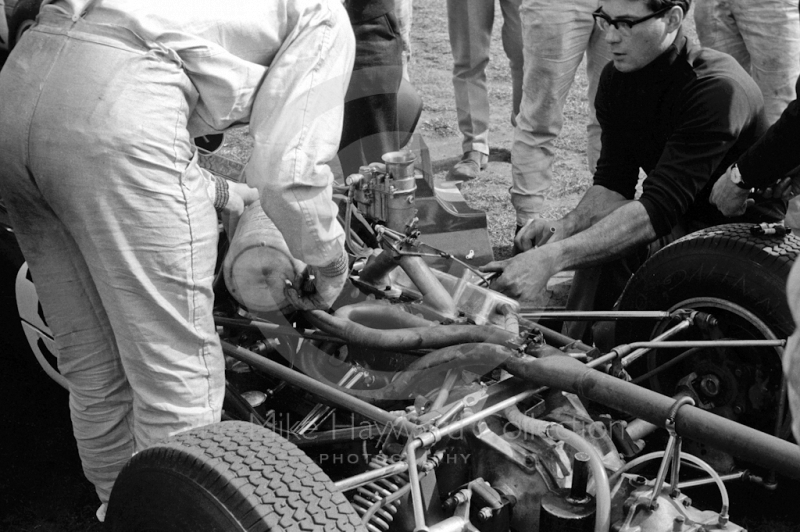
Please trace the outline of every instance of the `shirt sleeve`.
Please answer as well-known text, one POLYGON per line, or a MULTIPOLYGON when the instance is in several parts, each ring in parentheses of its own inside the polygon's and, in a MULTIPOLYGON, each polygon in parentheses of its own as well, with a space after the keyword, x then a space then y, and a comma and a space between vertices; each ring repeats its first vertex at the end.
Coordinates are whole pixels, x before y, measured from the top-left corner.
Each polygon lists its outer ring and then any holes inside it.
POLYGON ((601 76, 595 101, 596 115, 601 128, 601 151, 594 176, 593 184, 598 185, 618 193, 627 199, 633 199, 638 179, 639 168, 635 162, 636 158, 629 153, 632 147, 626 139, 625 130, 625 125, 613 109, 614 102, 620 100, 614 92, 611 80, 613 73, 612 65, 608 64, 605 68, 601 76))
POLYGON ((355 42, 349 21, 342 5, 330 3, 320 6, 310 19, 294 28, 286 40, 286 45, 272 63, 256 94, 250 122, 250 130, 254 140, 253 152, 245 171, 247 183, 258 189, 262 207, 281 232, 293 256, 313 266, 326 265, 341 256, 345 232, 337 220, 338 209, 332 200, 333 174, 327 163, 336 156, 341 135, 345 95, 353 66, 355 42))
MULTIPOLYGON (((800 105, 797 99, 790 103, 777 122, 739 159, 738 164, 743 180, 746 184, 756 188, 763 188, 782 178, 792 170, 800 165, 800 105)), ((800 78, 798 78, 796 88, 800 95, 800 78)))
POLYGON ((723 163, 744 129, 751 125, 759 114, 753 110, 754 103, 744 88, 733 79, 721 77, 704 79, 686 90, 691 92, 679 114, 678 124, 668 139, 657 165, 649 174, 643 185, 643 193, 640 199, 650 218, 652 226, 659 237, 669 233, 682 215, 687 211, 699 193, 713 177, 718 177, 724 169, 723 163))

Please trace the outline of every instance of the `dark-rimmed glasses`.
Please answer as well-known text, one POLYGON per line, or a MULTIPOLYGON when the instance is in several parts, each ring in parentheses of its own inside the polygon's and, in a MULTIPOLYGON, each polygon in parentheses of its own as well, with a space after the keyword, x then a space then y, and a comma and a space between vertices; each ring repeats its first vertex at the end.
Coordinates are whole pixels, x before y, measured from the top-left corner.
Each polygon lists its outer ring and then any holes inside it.
POLYGON ((602 11, 602 6, 592 13, 592 14, 600 30, 607 31, 611 25, 623 36, 629 36, 633 27, 652 18, 662 15, 674 6, 669 6, 640 18, 635 19, 621 18, 612 18, 602 11))

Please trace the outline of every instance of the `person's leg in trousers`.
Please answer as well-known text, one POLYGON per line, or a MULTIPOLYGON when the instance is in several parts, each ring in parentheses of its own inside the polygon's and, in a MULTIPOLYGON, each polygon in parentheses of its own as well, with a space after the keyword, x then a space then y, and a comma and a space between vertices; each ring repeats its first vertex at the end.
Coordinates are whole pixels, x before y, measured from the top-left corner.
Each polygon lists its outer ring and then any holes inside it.
POLYGON ((769 123, 774 123, 786 107, 795 97, 795 83, 800 71, 800 17, 797 0, 766 0, 762 2, 753 2, 746 0, 698 0, 695 9, 695 19, 698 37, 702 45, 728 54, 735 58, 745 70, 749 72, 764 95, 766 115, 769 123))
POLYGON ((796 326, 795 332, 791 336, 788 341, 783 359, 783 369, 788 387, 788 400, 792 417, 792 430, 796 441, 800 442, 800 266, 796 262, 790 273, 787 285, 787 298, 796 326))
MULTIPOLYGON (((213 292, 211 288, 216 251, 216 216, 206 191, 206 180, 191 158, 193 152, 185 125, 187 102, 194 89, 178 64, 163 56, 143 49, 103 46, 84 39, 66 39, 45 81, 32 84, 41 88, 34 113, 28 116, 30 130, 26 170, 40 197, 38 211, 11 207, 35 283, 41 290, 43 307, 59 346, 59 367, 70 382, 73 426, 87 476, 94 482, 102 502, 106 501, 116 474, 133 451, 140 450, 172 434, 219 420, 224 389, 224 364, 212 317, 213 292), (48 233, 60 224, 65 234, 60 259, 71 264, 52 268, 48 233)), ((4 186, 12 204, 22 196, 4 186)))
POLYGON ((522 0, 520 11, 523 31, 524 53, 523 95, 512 147, 512 185, 510 189, 512 204, 515 208, 517 225, 523 225, 543 210, 544 192, 552 183, 553 144, 563 126, 563 109, 567 95, 584 54, 593 38, 596 26, 590 13, 597 7, 597 0, 580 0, 576 2, 564 2, 553 0, 522 0))
POLYGON ((512 113, 513 125, 516 125, 516 117, 519 113, 522 96, 522 88, 524 72, 524 59, 522 29, 520 15, 521 0, 499 0, 503 16, 502 39, 504 51, 509 60, 512 82, 512 113))
POLYGON ((489 152, 488 137, 488 127, 490 116, 488 93, 485 70, 490 60, 491 36, 494 19, 495 0, 447 0, 449 38, 454 61, 453 70, 453 83, 459 129, 462 134, 462 153, 476 151, 488 156, 489 152))
POLYGON ((735 0, 733 10, 739 30, 749 52, 750 62, 750 73, 764 96, 766 117, 769 123, 774 123, 786 108, 796 97, 795 84, 800 72, 800 12, 798 12, 798 0, 764 0, 757 2, 742 0, 735 0))
POLYGON ((601 74, 605 66, 610 62, 612 57, 608 44, 605 40, 603 32, 595 25, 592 32, 586 54, 587 83, 588 81, 587 96, 588 108, 589 112, 587 128, 587 161, 589 173, 594 174, 601 149, 601 128, 596 116, 595 99, 601 74))
POLYGON ((342 136, 338 156, 345 176, 357 172, 360 166, 381 161, 382 154, 400 149, 399 131, 397 111, 397 93, 403 74, 402 58, 403 46, 394 15, 389 14, 354 25, 356 41, 356 56, 354 68, 346 98, 342 136))
MULTIPOLYGON (((4 105, 0 107, 0 153, 4 154, 0 172, 0 193, 4 199, 19 243, 30 269, 47 323, 55 336, 60 371, 70 384, 69 402, 74 434, 86 478, 94 484, 101 503, 107 503, 116 475, 134 452, 132 409, 133 394, 126 379, 111 326, 86 262, 72 236, 47 203, 29 170, 30 162, 28 155, 31 119, 35 112, 41 86, 67 39, 64 35, 52 35, 31 30, 26 38, 30 47, 38 50, 35 54, 14 54, 6 63, 0 81, 4 105)), ((64 157, 64 166, 79 152, 53 154, 64 157)))
MULTIPOLYGON (((624 289, 629 279, 642 263, 642 259, 636 254, 600 266, 578 270, 575 272, 566 307, 567 310, 577 310, 590 311, 611 310, 624 289)), ((592 321, 568 321, 563 324, 562 332, 571 338, 583 341, 589 345, 593 342, 590 334, 592 321)))

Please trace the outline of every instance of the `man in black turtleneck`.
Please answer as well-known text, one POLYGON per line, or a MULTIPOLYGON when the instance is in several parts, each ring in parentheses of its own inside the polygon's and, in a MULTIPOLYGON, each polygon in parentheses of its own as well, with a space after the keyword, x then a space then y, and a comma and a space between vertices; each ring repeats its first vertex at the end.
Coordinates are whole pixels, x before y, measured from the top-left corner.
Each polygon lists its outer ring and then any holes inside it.
MULTIPOLYGON (((730 56, 711 50, 697 48, 682 34, 682 22, 692 0, 603 0, 594 15, 612 52, 612 59, 602 74, 595 103, 602 132, 602 148, 593 184, 576 208, 560 220, 533 220, 521 230, 514 242, 525 252, 509 260, 491 263, 483 269, 503 272, 493 287, 513 297, 529 299, 539 293, 553 274, 564 270, 577 269, 567 308, 599 311, 612 307, 630 276, 646 257, 649 245, 703 227, 729 221, 707 201, 714 182, 765 130, 762 95, 752 79, 730 56), (641 196, 634 200, 640 168, 647 174, 641 196)), ((781 200, 762 200, 748 209, 741 219, 756 221, 780 221, 786 206, 781 200)), ((584 328, 568 325, 564 331, 579 339, 584 328)))

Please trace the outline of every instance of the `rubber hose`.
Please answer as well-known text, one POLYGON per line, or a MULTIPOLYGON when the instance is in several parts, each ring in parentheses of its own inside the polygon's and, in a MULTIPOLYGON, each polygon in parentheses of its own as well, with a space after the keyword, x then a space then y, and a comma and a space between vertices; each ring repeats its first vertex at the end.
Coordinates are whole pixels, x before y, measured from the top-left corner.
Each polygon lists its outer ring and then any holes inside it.
POLYGON ((347 343, 375 349, 390 351, 399 351, 421 349, 437 349, 461 344, 482 343, 505 345, 518 339, 517 335, 492 326, 462 325, 440 325, 429 327, 416 327, 392 330, 388 331, 370 328, 329 314, 320 310, 313 310, 303 313, 307 320, 314 326, 326 333, 340 338, 347 343))
POLYGON ((433 326, 434 322, 425 318, 412 314, 397 305, 389 305, 365 302, 343 306, 334 313, 335 317, 348 320, 369 328, 385 330, 433 326))
MULTIPOLYGON (((479 343, 472 343, 445 347, 427 354, 411 363, 406 369, 398 373, 394 380, 388 385, 382 388, 371 390, 345 388, 337 385, 324 378, 325 384, 372 404, 408 399, 414 391, 414 387, 419 385, 421 379, 432 372, 443 373, 449 369, 474 368, 476 373, 486 373, 501 366, 511 357, 516 355, 510 350, 498 345, 479 343)), ((306 363, 311 365, 315 363, 310 360, 304 360, 302 366, 298 363, 298 367, 305 372, 306 363)), ((318 378, 316 371, 311 371, 310 376, 318 378)))

